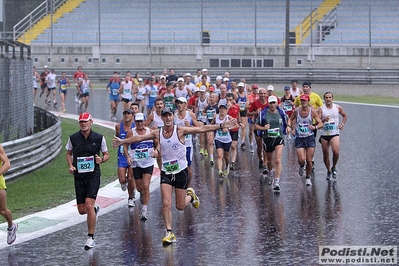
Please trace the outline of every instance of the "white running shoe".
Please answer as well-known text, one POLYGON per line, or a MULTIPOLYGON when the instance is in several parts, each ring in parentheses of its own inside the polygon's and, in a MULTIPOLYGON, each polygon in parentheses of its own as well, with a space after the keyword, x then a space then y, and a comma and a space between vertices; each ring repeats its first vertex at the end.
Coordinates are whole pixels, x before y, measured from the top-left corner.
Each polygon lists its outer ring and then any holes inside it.
POLYGON ((134 198, 129 198, 128 201, 128 207, 135 207, 135 205, 134 198))
POLYGON ((312 182, 311 182, 310 178, 306 178, 306 183, 305 181, 306 186, 312 186, 312 182))
POLYGON ((86 243, 84 247, 85 250, 88 250, 95 247, 95 243, 93 238, 89 236, 88 235, 86 243))
POLYGON ((253 153, 254 153, 254 145, 252 144, 250 144, 250 152, 253 153))
POLYGON ((278 181, 274 180, 273 189, 274 192, 280 192, 281 191, 280 186, 278 181))
POLYGON ((15 241, 16 237, 16 232, 18 228, 18 224, 14 223, 13 222, 11 229, 7 229, 7 244, 10 245, 15 241))
POLYGON ((147 214, 147 210, 142 209, 144 210, 141 211, 141 215, 140 218, 142 221, 146 221, 148 218, 147 214))

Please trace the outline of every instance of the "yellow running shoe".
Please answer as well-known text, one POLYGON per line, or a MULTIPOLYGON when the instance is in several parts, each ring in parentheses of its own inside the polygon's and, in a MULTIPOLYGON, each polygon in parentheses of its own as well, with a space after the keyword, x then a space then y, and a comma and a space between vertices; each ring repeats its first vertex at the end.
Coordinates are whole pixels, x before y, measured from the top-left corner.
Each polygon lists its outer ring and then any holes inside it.
POLYGON ((171 244, 176 242, 176 238, 173 232, 172 231, 168 231, 167 230, 166 235, 162 240, 162 243, 165 244, 171 244))
POLYGON ((201 147, 199 153, 202 154, 204 154, 204 149, 202 148, 201 147))
POLYGON ((206 149, 204 149, 204 156, 208 156, 208 150, 206 149))
POLYGON ((195 193, 194 189, 190 187, 191 188, 187 188, 187 195, 191 196, 192 197, 192 201, 191 202, 193 207, 195 208, 199 208, 200 204, 200 202, 199 198, 195 193))

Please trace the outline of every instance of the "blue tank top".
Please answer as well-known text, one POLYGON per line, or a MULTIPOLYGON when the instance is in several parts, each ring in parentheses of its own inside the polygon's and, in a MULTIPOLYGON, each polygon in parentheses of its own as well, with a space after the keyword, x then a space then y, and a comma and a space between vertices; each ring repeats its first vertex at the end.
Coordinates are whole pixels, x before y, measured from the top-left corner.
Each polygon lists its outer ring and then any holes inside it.
POLYGON ((62 90, 66 90, 67 88, 66 84, 67 86, 67 79, 66 78, 64 79, 60 79, 60 83, 59 87, 60 85, 59 89, 62 90))
MULTIPOLYGON (((124 145, 121 145, 118 149, 117 153, 118 159, 122 160, 126 160, 127 163, 126 157, 124 155, 124 145)), ((120 131, 118 136, 120 139, 124 139, 126 138, 128 131, 127 133, 124 129, 124 122, 121 122, 120 125, 120 131)), ((136 127, 135 126, 135 124, 133 121, 131 127, 132 128, 136 127)))
POLYGON ((244 97, 240 97, 240 96, 238 93, 237 96, 238 94, 237 103, 239 105, 241 113, 242 112, 246 110, 245 106, 247 97, 246 93, 244 97))
POLYGON ((119 92, 120 84, 117 82, 111 82, 109 86, 110 88, 110 100, 118 100, 119 98, 119 92))

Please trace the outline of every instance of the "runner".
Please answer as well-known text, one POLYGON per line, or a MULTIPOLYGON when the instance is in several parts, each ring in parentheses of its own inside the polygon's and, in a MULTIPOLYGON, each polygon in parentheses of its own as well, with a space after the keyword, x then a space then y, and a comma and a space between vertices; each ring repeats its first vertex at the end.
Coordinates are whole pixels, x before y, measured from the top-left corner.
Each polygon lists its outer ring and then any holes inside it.
POLYGON ((83 79, 84 77, 84 73, 81 66, 78 66, 77 70, 74 74, 73 78, 76 83, 77 92, 75 98, 75 102, 79 102, 80 98, 80 83, 83 79))
POLYGON ((299 98, 302 105, 294 111, 292 115, 288 121, 287 126, 287 133, 292 132, 295 137, 295 145, 297 153, 299 168, 298 172, 300 176, 303 176, 305 168, 305 161, 306 163, 306 186, 311 186, 312 184, 310 178, 312 170, 312 160, 314 153, 316 144, 315 139, 314 129, 320 128, 324 127, 317 113, 313 108, 309 106, 309 95, 303 93, 299 98), (314 126, 312 122, 314 118, 318 122, 314 126))
POLYGON ((12 215, 11 211, 7 208, 7 200, 6 185, 4 177, 4 175, 8 170, 10 167, 10 161, 8 158, 2 145, 0 145, 0 208, 1 210, 0 214, 6 219, 7 225, 7 244, 10 245, 15 241, 16 237, 16 232, 18 228, 18 224, 14 222, 13 223, 12 215))
MULTIPOLYGON (((286 114, 289 119, 295 108, 294 100, 295 102, 295 97, 290 94, 290 88, 289 86, 285 86, 284 88, 284 92, 285 94, 281 97, 281 101, 280 108, 282 108, 286 114)), ((286 137, 287 140, 291 140, 291 134, 287 134, 286 137)))
POLYGON ((167 84, 167 89, 160 95, 161 99, 162 97, 164 102, 165 107, 172 108, 170 109, 175 110, 175 97, 176 99, 173 89, 173 84, 175 84, 171 81, 170 80, 167 84))
MULTIPOLYGON (((123 146, 120 146, 117 152, 118 163, 118 172, 117 170, 119 182, 121 186, 122 191, 128 190, 128 207, 135 207, 135 192, 134 194, 135 185, 133 177, 133 171, 127 159, 129 155, 130 151, 128 150, 125 151, 123 146)), ((119 123, 115 125, 115 130, 116 134, 115 135, 122 139, 126 138, 131 130, 131 129, 135 127, 135 123, 133 121, 133 111, 129 108, 123 111, 123 122, 119 123)))
MULTIPOLYGON (((145 126, 150 128, 151 129, 160 129, 163 125, 164 127, 164 123, 162 119, 162 111, 165 107, 163 99, 159 98, 158 97, 155 101, 155 111, 151 112, 148 116, 146 121, 145 122, 145 126)), ((161 162, 162 156, 161 152, 158 151, 157 161, 158 167, 160 167, 162 162, 162 160, 161 162)))
MULTIPOLYGON (((226 128, 220 126, 220 128, 216 130, 215 135, 215 144, 217 156, 217 160, 216 165, 218 169, 218 176, 221 178, 227 177, 229 173, 230 154, 230 150, 232 139, 230 133, 230 127, 226 128), (223 160, 225 163, 225 169, 223 172, 223 160)), ((228 108, 225 104, 219 105, 219 114, 217 114, 211 124, 221 125, 226 122, 230 121, 231 117, 227 114, 228 108)))
POLYGON ((135 100, 140 106, 140 112, 142 112, 143 114, 145 107, 145 98, 144 94, 146 93, 146 89, 144 85, 143 79, 142 78, 138 78, 138 84, 136 89, 135 100))
POLYGON ((330 92, 326 92, 324 95, 324 100, 325 104, 321 107, 321 120, 324 124, 322 129, 320 131, 320 135, 321 135, 319 140, 322 146, 323 156, 323 160, 327 170, 327 175, 326 179, 329 180, 332 176, 333 180, 337 178, 337 171, 336 166, 339 158, 340 138, 339 134, 341 129, 342 131, 347 120, 347 114, 340 105, 333 103, 333 94, 330 92), (332 151, 332 167, 330 168, 329 152, 330 146, 332 151), (343 116, 342 117, 342 121, 343 122, 339 123, 339 115, 343 116))
MULTIPOLYGON (((197 113, 197 121, 198 121, 203 124, 206 124, 207 121, 205 112, 204 111, 207 106, 208 98, 206 90, 206 86, 202 86, 199 88, 200 96, 196 99, 197 113)), ((199 133, 198 136, 199 137, 200 149, 199 153, 205 156, 208 156, 208 152, 206 146, 206 133, 199 133)))
MULTIPOLYGON (((184 126, 189 127, 193 126, 198 127, 202 125, 198 123, 194 113, 188 110, 187 109, 187 99, 183 97, 179 97, 176 101, 177 110, 174 115, 174 124, 178 126, 184 126)), ((186 154, 187 163, 188 177, 188 182, 187 186, 190 187, 191 183, 192 176, 192 172, 191 167, 193 155, 193 134, 187 134, 185 138, 186 154)))
POLYGON ((69 80, 66 76, 66 72, 62 72, 62 77, 58 79, 57 83, 59 87, 59 91, 61 100, 61 104, 60 111, 61 112, 65 113, 66 111, 65 106, 65 102, 67 94, 67 87, 71 86, 70 85, 69 80))
POLYGON ((241 143, 240 148, 245 148, 245 142, 247 126, 248 123, 246 106, 247 98, 247 94, 244 89, 244 85, 243 83, 239 83, 236 101, 240 109, 240 114, 241 120, 237 120, 242 123, 241 128, 241 143))
POLYGON ((184 80, 181 76, 177 81, 177 87, 174 92, 175 94, 176 99, 182 97, 186 98, 186 99, 190 97, 192 92, 187 90, 185 85, 184 80))
MULTIPOLYGON (((44 70, 40 75, 40 80, 41 92, 39 96, 40 99, 43 94, 45 90, 46 88, 47 90, 47 83, 46 78, 49 73, 48 70, 48 66, 46 65, 44 66, 44 70)), ((46 102, 45 102, 46 104, 48 103, 46 102)))
POLYGON ((132 101, 132 92, 133 94, 132 88, 133 84, 131 80, 130 82, 130 77, 129 75, 125 75, 125 77, 123 81, 122 81, 120 85, 119 92, 121 96, 121 100, 123 108, 123 110, 129 109, 132 101))
POLYGON ((184 210, 190 203, 197 209, 200 205, 200 201, 193 188, 187 186, 188 173, 187 172, 186 149, 184 143, 184 139, 187 134, 201 133, 215 130, 223 128, 227 128, 236 124, 235 118, 229 122, 225 122, 219 125, 206 125, 199 127, 180 127, 173 124, 174 114, 170 108, 164 108, 162 111, 162 119, 164 126, 160 129, 153 130, 147 135, 134 136, 127 139, 120 139, 115 137, 113 141, 113 146, 117 148, 121 144, 138 142, 153 139, 159 139, 162 156, 162 165, 160 184, 161 182, 161 192, 163 208, 162 212, 165 224, 166 235, 162 240, 163 245, 168 245, 176 242, 176 238, 172 230, 172 199, 173 189, 175 192, 175 202, 177 210, 184 210))
POLYGON ((151 77, 149 79, 149 84, 144 88, 146 88, 146 92, 142 95, 145 95, 147 110, 147 115, 149 115, 153 110, 154 105, 157 98, 158 90, 158 86, 154 84, 155 80, 155 78, 151 77))
POLYGON ((40 77, 36 70, 36 67, 33 66, 33 106, 35 106, 35 99, 37 91, 38 85, 38 81, 40 81, 40 77))
POLYGON ((259 116, 256 121, 255 129, 263 131, 263 150, 266 151, 268 173, 269 175, 269 183, 272 184, 273 182, 273 192, 280 192, 280 177, 282 169, 282 162, 281 160, 283 151, 284 143, 284 138, 283 136, 286 132, 286 127, 287 117, 284 111, 278 107, 278 98, 275 96, 270 96, 268 99, 268 106, 264 110, 260 112, 259 116))
POLYGON ((230 128, 230 132, 231 138, 232 140, 230 149, 231 153, 230 167, 229 170, 235 170, 235 163, 237 156, 237 144, 239 136, 238 132, 241 125, 242 126, 243 126, 242 121, 243 120, 240 116, 240 106, 235 102, 234 98, 233 93, 227 93, 227 104, 228 110, 227 114, 231 117, 236 119, 238 122, 238 126, 233 128, 230 128))
POLYGON ((112 79, 108 84, 106 88, 108 95, 109 93, 110 103, 110 113, 109 118, 110 118, 115 121, 117 121, 116 117, 117 109, 119 101, 120 94, 119 91, 120 88, 119 75, 115 73, 112 79))
POLYGON ((100 206, 95 204, 96 199, 100 185, 100 180, 101 176, 100 165, 109 159, 109 155, 105 138, 101 135, 91 129, 93 123, 92 116, 88 113, 81 113, 78 120, 79 122, 80 130, 69 137, 66 146, 66 158, 69 168, 69 173, 74 175, 77 208, 80 215, 84 215, 87 214, 87 220, 88 234, 86 243, 84 248, 88 250, 95 247, 94 236, 96 221, 100 206), (102 153, 103 157, 100 157, 100 152, 102 153))
MULTIPOLYGON (((248 109, 249 109, 253 102, 259 99, 259 95, 258 90, 259 88, 257 84, 253 84, 251 88, 251 94, 247 95, 246 105, 248 126, 249 127, 248 134, 250 146, 250 152, 253 153, 254 151, 254 136, 255 120, 253 115, 249 115, 248 113, 248 109)), ((245 84, 240 82, 239 85, 243 87, 245 92, 245 84)))
POLYGON ((51 72, 46 76, 47 90, 45 100, 46 105, 51 103, 50 96, 49 98, 51 92, 53 98, 53 102, 54 108, 57 104, 56 97, 56 77, 55 70, 51 68, 51 72))
POLYGON ((88 78, 88 74, 84 74, 84 79, 79 82, 80 86, 80 93, 79 97, 80 101, 79 110, 80 112, 87 112, 87 110, 89 102, 89 87, 92 93, 94 93, 94 91, 91 83, 88 78), (82 111, 82 107, 84 103, 85 106, 84 111, 82 111))
MULTIPOLYGON (((259 99, 252 102, 252 103, 248 110, 248 115, 254 116, 254 124, 259 114, 264 108, 268 107, 267 96, 267 92, 265 88, 260 88, 259 91, 259 99)), ((259 161, 259 169, 262 169, 264 175, 268 174, 267 173, 267 168, 266 155, 263 151, 262 137, 259 131, 255 130, 254 129, 255 138, 257 146, 257 153, 259 161)))
MULTIPOLYGON (((205 116, 206 114, 207 120, 207 125, 212 124, 217 114, 219 114, 219 110, 217 100, 218 97, 216 93, 212 92, 211 92, 208 98, 209 102, 204 111, 205 116)), ((214 166, 215 163, 213 158, 214 154, 214 143, 215 133, 211 131, 206 133, 207 145, 207 153, 204 154, 205 156, 209 155, 209 161, 211 166, 214 166)))
MULTIPOLYGON (((159 144, 157 139, 153 140, 148 140, 130 144, 124 144, 124 150, 128 163, 128 164, 132 166, 134 179, 137 189, 140 193, 140 201, 142 205, 141 214, 140 219, 144 221, 148 220, 147 212, 150 196, 150 192, 149 188, 154 166, 154 161, 153 157, 157 157, 159 149, 159 144)), ((134 136, 150 134, 150 129, 144 126, 144 113, 138 113, 134 116, 136 126, 127 133, 127 138, 134 136)), ((134 194, 133 192, 132 202, 134 198, 134 194)))

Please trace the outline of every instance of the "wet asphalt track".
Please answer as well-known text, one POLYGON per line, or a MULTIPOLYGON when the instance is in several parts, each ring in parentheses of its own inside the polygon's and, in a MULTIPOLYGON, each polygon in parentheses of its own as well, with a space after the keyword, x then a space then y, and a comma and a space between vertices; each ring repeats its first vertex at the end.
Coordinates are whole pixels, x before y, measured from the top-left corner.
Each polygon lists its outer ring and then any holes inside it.
MULTIPOLYGON (((216 172, 202 156, 195 152, 193 166, 194 175, 192 184, 201 199, 200 209, 190 207, 180 212, 173 208, 173 229, 177 239, 177 244, 164 248, 161 243, 164 232, 159 189, 151 194, 149 209, 149 220, 143 223, 139 218, 139 200, 135 209, 124 207, 100 216, 95 235, 96 249, 87 252, 83 248, 86 237, 86 224, 82 223, 58 232, 0 250, 3 265, 72 265, 304 265, 317 265, 319 245, 398 245, 399 209, 397 202, 399 191, 398 172, 399 144, 399 127, 396 117, 398 108, 342 104, 348 115, 348 120, 341 134, 341 156, 338 165, 338 180, 329 182, 325 180, 326 171, 322 161, 321 146, 317 145, 315 157, 316 169, 312 188, 307 188, 299 176, 294 147, 290 142, 284 147, 280 195, 273 194, 271 188, 258 172, 257 165, 258 157, 247 150, 239 150, 237 169, 220 183, 216 172)), ((104 92, 96 92, 88 109, 96 118, 108 119, 107 97, 104 92)), ((67 110, 71 113, 75 112, 73 100, 69 95, 67 110)))

